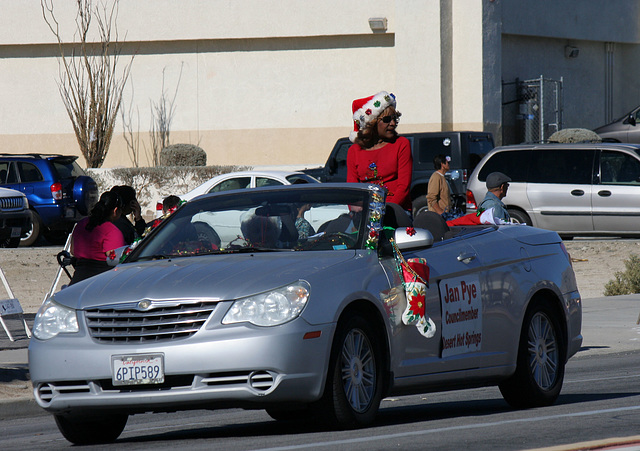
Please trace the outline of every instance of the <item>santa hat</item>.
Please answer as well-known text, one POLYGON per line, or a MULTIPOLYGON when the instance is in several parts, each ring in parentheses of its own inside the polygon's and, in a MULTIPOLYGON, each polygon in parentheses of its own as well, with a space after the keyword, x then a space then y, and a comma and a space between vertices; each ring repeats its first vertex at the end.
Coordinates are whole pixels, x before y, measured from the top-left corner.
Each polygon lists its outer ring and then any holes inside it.
POLYGON ((364 127, 374 119, 378 117, 385 109, 391 106, 396 107, 396 99, 394 94, 383 91, 375 95, 368 97, 354 100, 352 106, 354 125, 354 131, 350 133, 349 139, 354 142, 359 130, 364 127))

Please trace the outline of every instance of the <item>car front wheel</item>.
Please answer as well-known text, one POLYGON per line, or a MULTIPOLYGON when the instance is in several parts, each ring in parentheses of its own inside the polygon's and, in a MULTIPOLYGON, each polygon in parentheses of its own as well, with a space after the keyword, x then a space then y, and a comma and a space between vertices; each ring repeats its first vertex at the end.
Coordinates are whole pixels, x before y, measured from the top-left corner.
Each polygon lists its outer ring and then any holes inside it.
POLYGON ((379 336, 373 329, 365 318, 357 314, 353 314, 340 323, 335 338, 330 361, 328 376, 324 399, 328 417, 339 426, 345 428, 362 426, 372 422, 376 415, 382 398, 383 384, 383 363, 382 348, 379 336))
POLYGON ((557 315, 549 301, 544 300, 533 304, 528 310, 524 321, 518 348, 517 365, 514 375, 499 385, 500 390, 505 400, 514 408, 526 408, 547 406, 553 404, 559 395, 563 382, 566 358, 566 349, 560 324, 557 315))
POLYGON ((128 417, 126 414, 110 414, 97 417, 74 416, 68 415, 55 415, 55 420, 58 427, 63 436, 70 442, 77 445, 84 445, 105 443, 109 443, 115 441, 120 436, 126 425, 128 417))

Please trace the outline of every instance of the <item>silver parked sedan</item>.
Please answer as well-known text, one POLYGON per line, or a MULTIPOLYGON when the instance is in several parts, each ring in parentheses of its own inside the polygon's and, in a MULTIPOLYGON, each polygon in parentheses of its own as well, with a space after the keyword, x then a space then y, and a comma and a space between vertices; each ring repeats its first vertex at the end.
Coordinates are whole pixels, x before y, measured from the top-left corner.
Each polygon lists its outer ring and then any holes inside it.
POLYGON ((129 414, 229 407, 264 408, 276 421, 316 416, 338 427, 362 426, 373 421, 382 397, 498 384, 507 403, 517 407, 552 405, 560 393, 566 361, 581 348, 581 301, 568 255, 557 233, 520 225, 465 227, 448 231, 443 240, 435 241, 429 229, 413 227, 406 213, 384 203, 384 189, 366 184, 310 184, 211 194, 188 202, 150 234, 112 270, 59 291, 45 301, 37 315, 29 348, 30 373, 37 403, 55 416, 59 429, 68 440, 77 444, 115 441, 124 428, 129 414), (235 231, 235 240, 220 240, 214 227, 223 222, 235 231), (328 219, 316 229, 307 219, 313 216, 328 219), (202 222, 204 216, 215 217, 216 221, 202 222))

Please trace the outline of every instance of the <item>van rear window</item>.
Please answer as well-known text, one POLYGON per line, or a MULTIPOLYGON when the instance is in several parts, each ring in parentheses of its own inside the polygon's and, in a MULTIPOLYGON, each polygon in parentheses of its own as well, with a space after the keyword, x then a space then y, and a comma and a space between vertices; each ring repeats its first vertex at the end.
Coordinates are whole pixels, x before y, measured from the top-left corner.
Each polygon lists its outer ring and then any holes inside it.
POLYGON ((531 150, 520 150, 518 151, 507 151, 495 153, 482 167, 478 175, 479 180, 485 182, 488 174, 495 172, 501 172, 509 176, 513 182, 527 182, 527 170, 531 156, 531 150))

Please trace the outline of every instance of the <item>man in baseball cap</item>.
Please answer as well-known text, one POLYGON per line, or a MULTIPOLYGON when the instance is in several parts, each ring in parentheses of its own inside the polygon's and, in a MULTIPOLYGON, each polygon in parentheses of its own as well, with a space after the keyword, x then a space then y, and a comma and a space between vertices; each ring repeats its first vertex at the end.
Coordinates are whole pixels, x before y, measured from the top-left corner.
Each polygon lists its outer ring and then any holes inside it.
POLYGON ((494 208, 494 216, 510 223, 510 216, 502 199, 507 196, 507 192, 511 178, 500 172, 493 172, 487 175, 486 186, 488 191, 483 201, 479 206, 479 210, 487 210, 490 208, 494 208))

